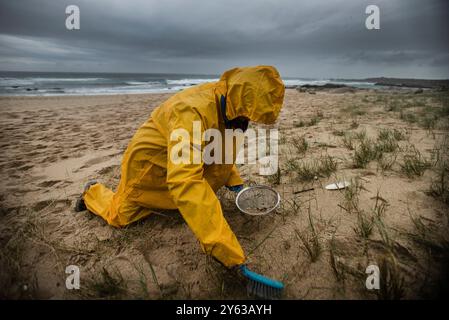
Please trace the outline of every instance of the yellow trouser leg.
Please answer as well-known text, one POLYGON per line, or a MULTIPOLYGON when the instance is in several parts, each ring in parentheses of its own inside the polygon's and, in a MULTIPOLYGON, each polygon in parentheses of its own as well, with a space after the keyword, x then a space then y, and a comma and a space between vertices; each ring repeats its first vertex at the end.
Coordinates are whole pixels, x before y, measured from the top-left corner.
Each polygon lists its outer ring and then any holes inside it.
MULTIPOLYGON (((84 195, 84 200, 88 210, 101 217, 111 225, 118 227, 127 225, 148 216, 153 211, 150 209, 177 209, 169 194, 167 186, 162 184, 160 180, 165 180, 165 177, 155 179, 152 175, 152 171, 149 170, 146 175, 142 177, 137 186, 131 190, 125 187, 122 180, 116 193, 106 187, 102 184, 98 183, 90 187, 84 195), (142 182, 147 181, 147 183, 142 182)), ((216 167, 209 167, 205 172, 204 176, 215 192, 224 185, 225 178, 216 175, 216 167)))
POLYGON ((126 192, 119 190, 115 195, 112 191, 101 184, 95 184, 89 188, 89 189, 84 195, 84 200, 88 210, 101 217, 111 225, 117 227, 122 227, 145 217, 152 213, 151 209, 145 208, 134 202, 126 199, 126 192))

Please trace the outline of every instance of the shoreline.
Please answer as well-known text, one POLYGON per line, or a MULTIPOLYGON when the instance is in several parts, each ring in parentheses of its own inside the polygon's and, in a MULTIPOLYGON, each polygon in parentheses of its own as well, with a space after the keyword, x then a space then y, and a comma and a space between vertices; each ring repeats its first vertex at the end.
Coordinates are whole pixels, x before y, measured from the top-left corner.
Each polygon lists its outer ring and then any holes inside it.
MULTIPOLYGON (((16 77, 0 77, 0 97, 28 96, 32 97, 63 96, 105 96, 151 94, 173 94, 199 84, 219 80, 204 78, 193 78, 185 74, 186 79, 152 79, 149 74, 147 78, 135 78, 124 79, 115 75, 110 78, 102 78, 96 73, 85 74, 85 78, 70 77, 68 73, 65 78, 52 78, 49 72, 48 77, 40 78, 34 74, 24 78, 16 77)), ((418 79, 375 77, 362 79, 323 79, 289 78, 283 78, 285 87, 289 89, 314 88, 318 90, 333 89, 342 87, 353 90, 407 90, 420 89, 445 91, 449 90, 449 79, 418 79)))
POLYGON ((28 94, 22 95, 0 95, 0 100, 3 98, 58 98, 62 98, 66 97, 73 98, 78 98, 99 97, 103 97, 124 96, 128 96, 126 95, 134 96, 157 95, 171 95, 181 91, 165 92, 159 92, 137 93, 117 93, 103 94, 105 93, 97 94, 75 94, 77 95, 65 94, 37 95, 26 95, 28 94))
MULTIPOLYGON (((375 84, 371 87, 358 87, 342 84, 337 84, 330 83, 322 85, 285 85, 286 90, 299 90, 310 91, 310 90, 323 92, 338 93, 338 90, 345 89, 354 92, 376 92, 380 93, 385 92, 402 92, 406 93, 407 91, 414 92, 420 89, 426 91, 437 92, 446 91, 447 88, 416 86, 404 86, 399 84, 395 85, 375 84)), ((177 90, 175 91, 147 92, 142 93, 142 92, 137 93, 131 92, 88 94, 49 94, 45 95, 41 94, 34 94, 0 95, 0 99, 19 98, 61 98, 65 97, 76 98, 101 97, 128 96, 127 95, 131 96, 160 95, 172 95, 182 91, 183 90, 177 90)), ((190 88, 188 86, 184 89, 190 88)))

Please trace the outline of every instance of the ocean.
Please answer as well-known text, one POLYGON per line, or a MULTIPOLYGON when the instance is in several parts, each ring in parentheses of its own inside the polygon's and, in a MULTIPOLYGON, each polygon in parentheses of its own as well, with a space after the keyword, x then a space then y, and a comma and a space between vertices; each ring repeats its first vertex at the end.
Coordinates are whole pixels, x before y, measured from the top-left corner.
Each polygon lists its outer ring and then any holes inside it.
MULTIPOLYGON (((175 92, 194 85, 218 80, 219 76, 215 75, 178 74, 138 73, 71 73, 49 72, 14 72, 0 71, 0 95, 5 96, 15 95, 38 96, 81 95, 137 94, 138 93, 152 93, 175 92)), ((345 84, 357 87, 363 87, 365 88, 374 87, 374 83, 360 81, 321 79, 291 78, 283 78, 284 83, 287 87, 291 87, 308 84, 315 85, 322 85, 328 83, 345 84)))

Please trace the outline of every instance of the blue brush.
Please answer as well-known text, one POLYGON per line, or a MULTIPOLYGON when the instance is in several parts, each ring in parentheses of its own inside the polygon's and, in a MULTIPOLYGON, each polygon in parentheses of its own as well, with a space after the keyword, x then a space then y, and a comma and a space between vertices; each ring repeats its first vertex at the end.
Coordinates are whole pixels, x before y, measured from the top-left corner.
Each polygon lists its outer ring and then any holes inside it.
POLYGON ((247 290, 250 295, 253 295, 263 299, 278 299, 281 297, 284 287, 283 283, 278 281, 273 280, 249 270, 245 265, 241 265, 239 268, 243 276, 248 279, 247 290))

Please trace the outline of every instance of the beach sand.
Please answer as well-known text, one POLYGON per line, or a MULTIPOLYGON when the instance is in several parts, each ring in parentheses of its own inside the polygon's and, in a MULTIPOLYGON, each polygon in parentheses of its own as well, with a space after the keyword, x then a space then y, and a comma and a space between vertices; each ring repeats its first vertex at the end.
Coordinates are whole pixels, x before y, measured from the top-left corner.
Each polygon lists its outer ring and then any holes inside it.
MULTIPOLYGON (((280 131, 280 175, 276 178, 261 177, 253 166, 244 165, 239 168, 245 181, 273 185, 281 194, 282 204, 275 214, 262 217, 251 217, 239 212, 233 203, 233 195, 224 190, 220 191, 225 216, 248 255, 248 264, 253 270, 285 282, 284 299, 339 299, 430 298, 438 295, 447 275, 449 209, 441 198, 448 194, 447 185, 438 192, 430 192, 447 153, 448 117, 440 103, 447 103, 447 94, 428 91, 418 94, 408 91, 331 90, 316 92, 302 92, 288 88, 277 127, 280 131), (381 271, 381 290, 367 290, 365 269, 370 265, 378 265, 381 271), (347 190, 327 191, 323 186, 340 180, 353 182, 347 190), (357 151, 356 163, 350 147, 352 143, 357 151), (378 145, 376 157, 373 150, 362 150, 378 145), (309 188, 313 191, 294 193, 309 188)), ((148 119, 152 110, 172 94, 50 97, 0 97, 1 192, 0 231, 0 298, 62 299, 66 298, 221 299, 246 298, 245 286, 233 273, 202 253, 197 240, 177 212, 160 212, 123 229, 111 228, 100 218, 88 212, 74 213, 74 203, 88 179, 96 179, 114 189, 119 181, 121 156, 136 129, 148 119), (66 290, 66 268, 69 264, 80 267, 80 290, 66 290)))

